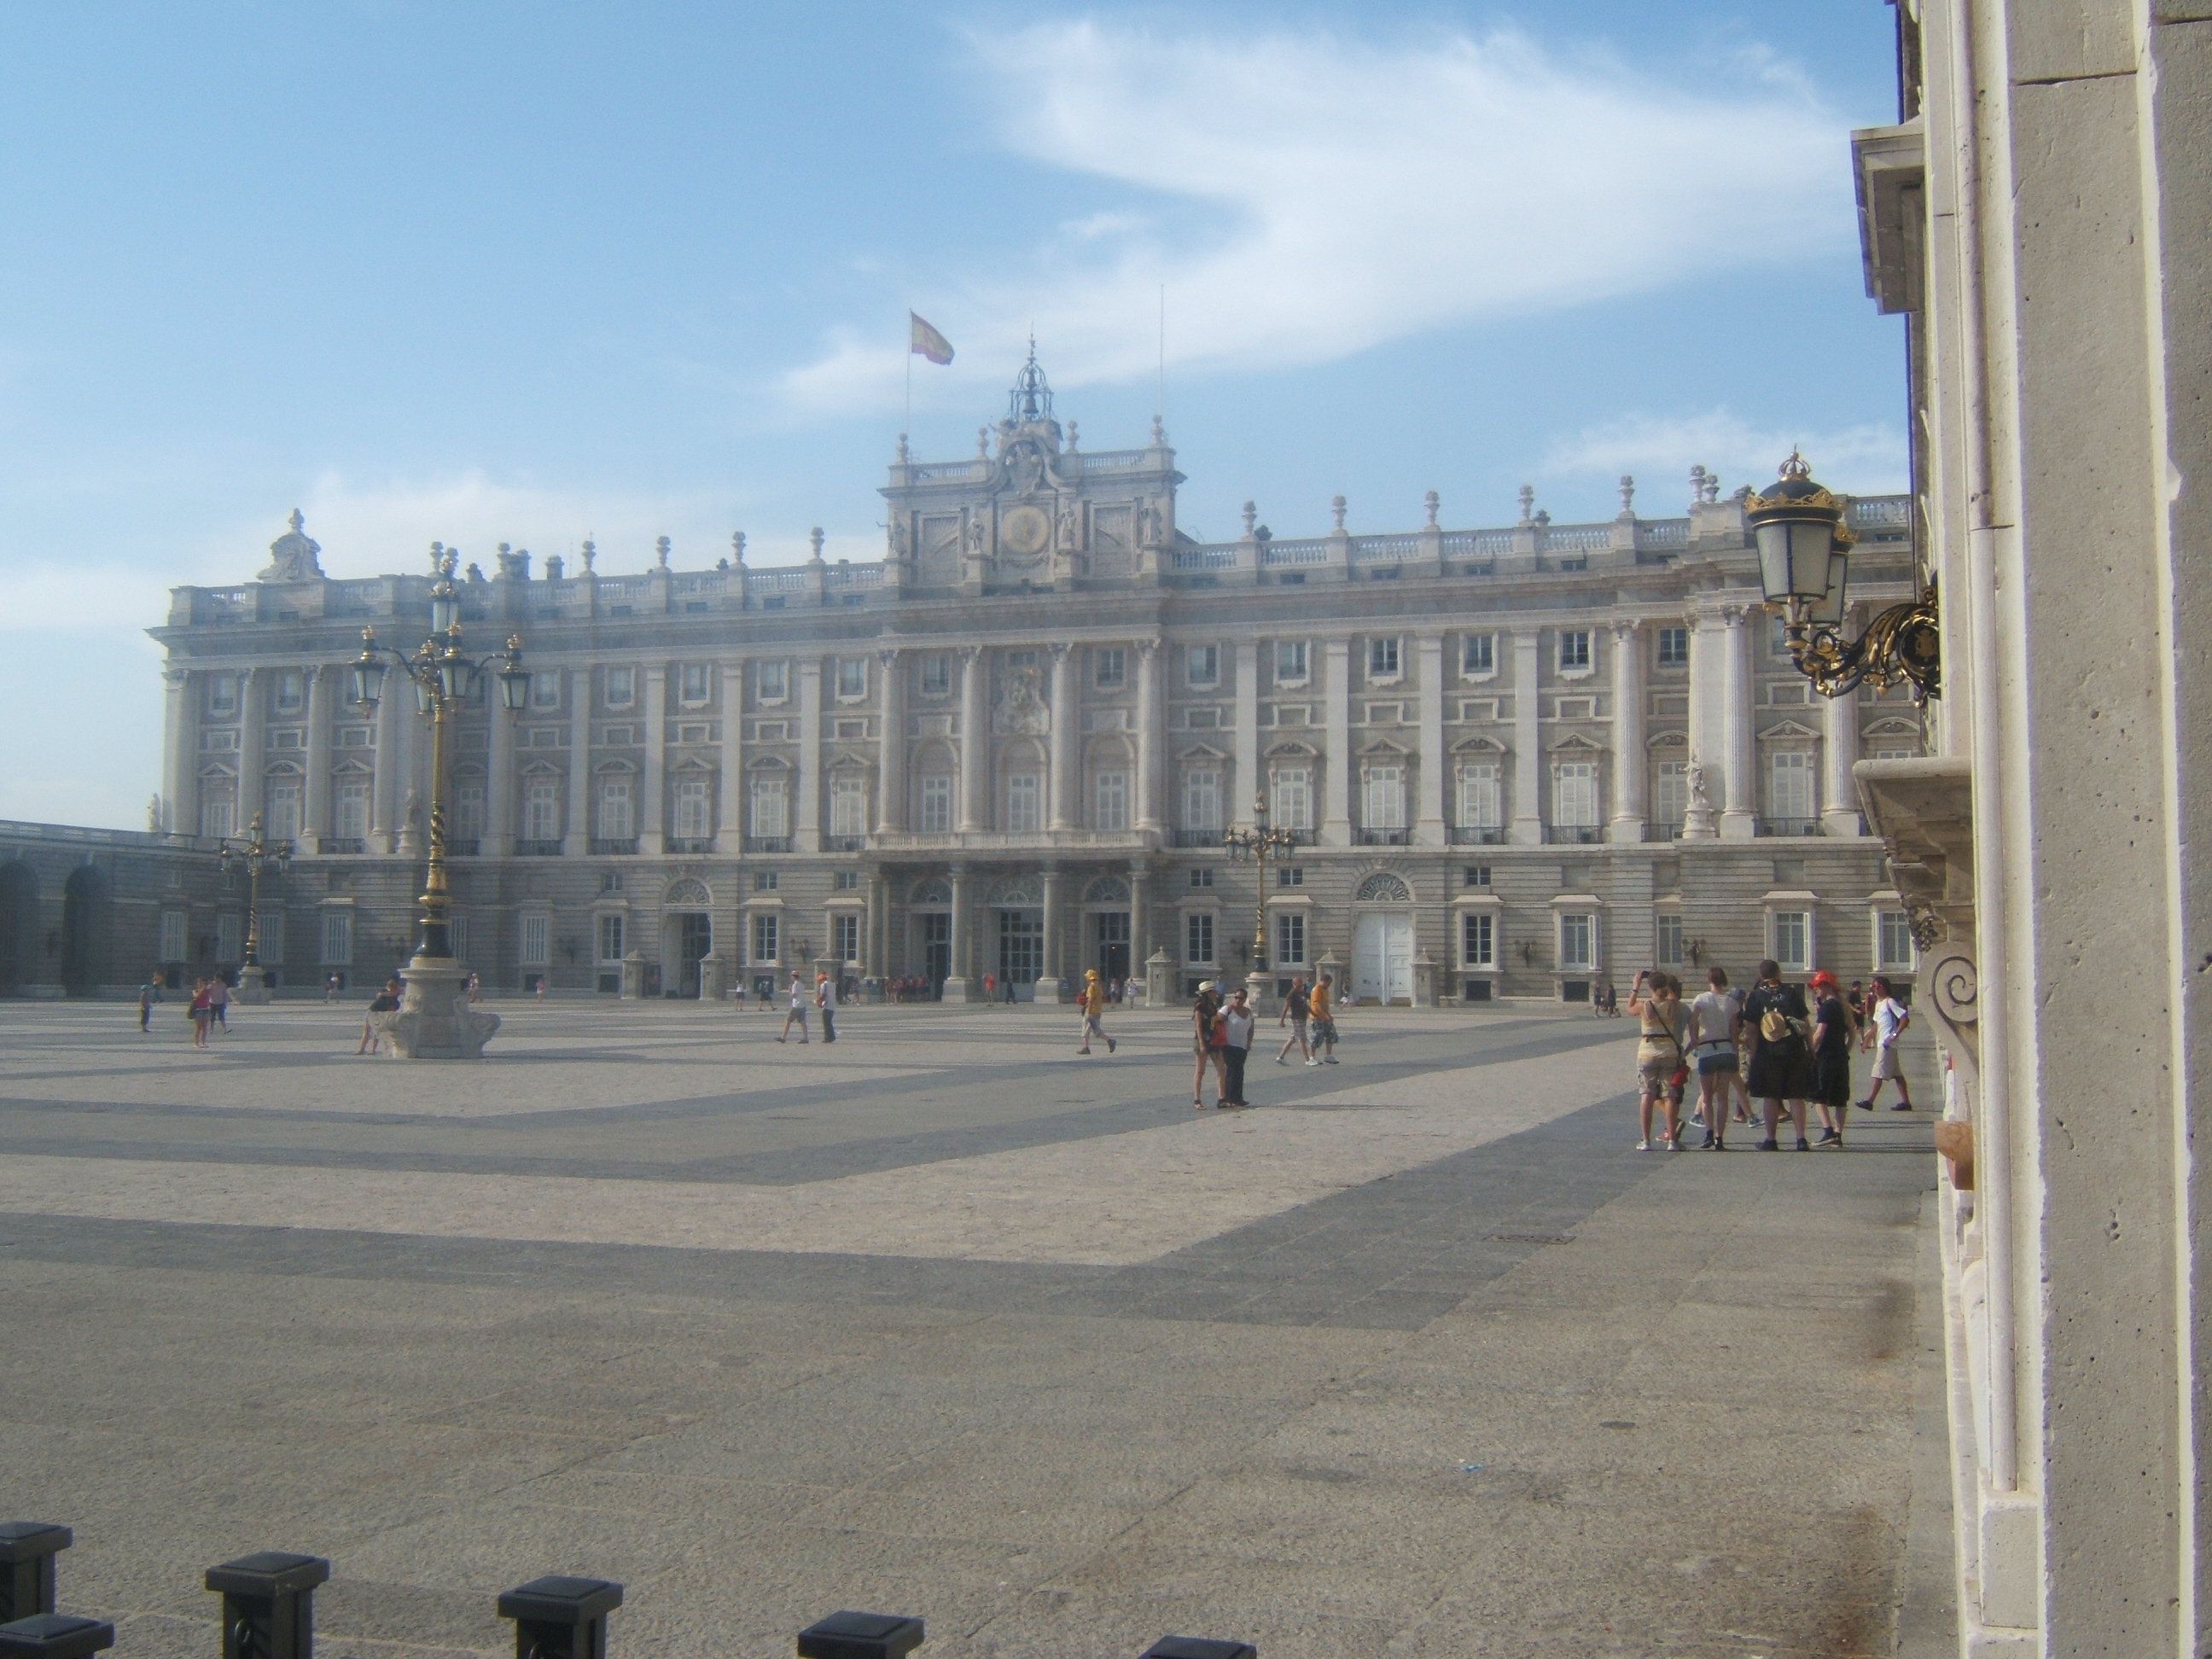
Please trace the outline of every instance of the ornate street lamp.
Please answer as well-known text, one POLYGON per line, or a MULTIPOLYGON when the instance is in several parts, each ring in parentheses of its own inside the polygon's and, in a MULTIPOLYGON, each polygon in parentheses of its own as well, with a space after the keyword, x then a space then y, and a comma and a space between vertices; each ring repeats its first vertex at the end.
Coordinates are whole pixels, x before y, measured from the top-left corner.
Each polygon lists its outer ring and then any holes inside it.
MULTIPOLYGON (((1233 826, 1224 831, 1222 843, 1234 862, 1253 862, 1257 868, 1258 890, 1248 986, 1268 974, 1268 962, 1266 942, 1267 870, 1269 859, 1286 854, 1298 844, 1296 829, 1269 827, 1265 798, 1255 795, 1252 823, 1248 826, 1233 826)), ((1249 999, 1256 1004, 1260 999, 1256 995, 1249 999)))
POLYGON ((270 841, 264 836, 263 814, 257 811, 253 815, 246 837, 224 837, 219 842, 220 869, 226 877, 238 866, 245 867, 249 878, 249 902, 244 960, 240 966, 241 988, 246 989, 249 973, 258 981, 261 969, 258 951, 260 947, 259 883, 264 868, 274 866, 280 874, 288 872, 295 847, 289 840, 270 841))
POLYGON ((1936 586, 1930 582, 1915 599, 1889 608, 1875 617, 1859 640, 1847 642, 1842 636, 1849 559, 1856 538, 1844 524, 1844 503, 1811 477, 1808 464, 1795 451, 1779 469, 1779 482, 1764 495, 1751 494, 1745 501, 1746 523, 1756 538, 1765 599, 1784 611, 1785 640, 1794 664, 1823 696, 1838 696, 1869 681, 1879 688, 1909 681, 1916 703, 1940 695, 1940 646, 1936 586))
POLYGON ((497 1017, 467 1008, 465 976, 453 954, 446 858, 445 793, 449 723, 483 676, 498 681, 501 706, 512 719, 526 704, 531 676, 521 665, 521 641, 511 635, 499 656, 472 659, 464 652, 459 597, 453 580, 459 555, 444 550, 431 591, 431 633, 410 656, 378 642, 373 628, 363 628, 362 653, 351 665, 349 702, 372 710, 380 702, 388 671, 396 665, 414 685, 418 710, 432 722, 431 788, 427 873, 414 952, 401 976, 408 988, 393 1037, 393 1052, 412 1058, 477 1057, 498 1023, 497 1017))

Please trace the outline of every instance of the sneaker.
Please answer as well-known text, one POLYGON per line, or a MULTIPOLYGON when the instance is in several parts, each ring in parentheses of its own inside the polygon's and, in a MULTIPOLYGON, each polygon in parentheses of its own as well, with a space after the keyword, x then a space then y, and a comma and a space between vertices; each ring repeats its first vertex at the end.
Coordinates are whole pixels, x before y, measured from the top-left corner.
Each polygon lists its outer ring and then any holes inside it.
POLYGON ((1714 1149, 1717 1144, 1716 1137, 1712 1131, 1709 1129, 1705 1133, 1701 1146, 1702 1149, 1710 1150, 1714 1149))
POLYGON ((1279 1054, 1275 1057, 1275 1063, 1280 1066, 1288 1064, 1283 1054, 1279 1054))
POLYGON ((1795 1145, 1795 1150, 1801 1152, 1811 1150, 1810 1144, 1807 1139, 1801 1136, 1796 1139, 1795 1145))
POLYGON ((1317 1060, 1309 1059, 1304 1062, 1305 1066, 1310 1068, 1318 1066, 1322 1062, 1317 1060))
POLYGON ((1678 1133, 1676 1136, 1669 1139, 1666 1144, 1668 1151, 1674 1152, 1679 1152, 1686 1149, 1678 1133))
POLYGON ((1778 1139, 1771 1138, 1767 1138, 1758 1143, 1758 1150, 1764 1151, 1776 1151, 1779 1150, 1778 1139))
POLYGON ((1858 1100, 1854 1103, 1856 1109, 1863 1111, 1872 1111, 1873 1103, 1870 1098, 1858 1100))
POLYGON ((1832 1128, 1823 1128, 1818 1138, 1818 1145, 1824 1147, 1839 1142, 1842 1138, 1839 1133, 1832 1128))
POLYGON ((1640 1152, 1647 1152, 1650 1149, 1649 1139, 1640 1139, 1635 1146, 1635 1150, 1640 1152))
POLYGON ((1113 1054, 1116 1050, 1118 1046, 1116 1040, 1109 1036, 1107 1038, 1109 1055, 1113 1054))
POLYGON ((1701 1109, 1693 1114, 1690 1122, 1692 1127, 1701 1127, 1705 1126, 1705 1120, 1701 1109))
MULTIPOLYGON (((1332 1055, 1325 1058, 1322 1063, 1334 1066, 1340 1062, 1332 1055)), ((1909 1106, 1893 1109, 1910 1109, 1909 1106)))
POLYGON ((1075 1051, 1079 1056, 1089 1056, 1092 1051, 1087 1048, 1082 1048, 1075 1051))
POLYGON ((1893 1104, 1889 1109, 1893 1112, 1911 1112, 1914 1109, 1910 1102, 1893 1104))
POLYGON ((1724 1141, 1717 1139, 1711 1141, 1706 1149, 1719 1152, 1723 1152, 1728 1150, 1724 1141))

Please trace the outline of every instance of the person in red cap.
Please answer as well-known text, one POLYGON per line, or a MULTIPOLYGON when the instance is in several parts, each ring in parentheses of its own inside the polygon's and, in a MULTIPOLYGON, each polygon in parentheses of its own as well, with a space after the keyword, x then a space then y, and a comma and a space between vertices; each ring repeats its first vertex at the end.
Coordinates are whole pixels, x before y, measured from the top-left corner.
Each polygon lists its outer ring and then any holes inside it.
POLYGON ((1826 969, 1815 971, 1809 982, 1814 997, 1813 1054, 1816 1079, 1814 1099, 1823 1126, 1817 1145, 1822 1148, 1843 1146, 1850 1100, 1851 1021, 1837 979, 1826 969))

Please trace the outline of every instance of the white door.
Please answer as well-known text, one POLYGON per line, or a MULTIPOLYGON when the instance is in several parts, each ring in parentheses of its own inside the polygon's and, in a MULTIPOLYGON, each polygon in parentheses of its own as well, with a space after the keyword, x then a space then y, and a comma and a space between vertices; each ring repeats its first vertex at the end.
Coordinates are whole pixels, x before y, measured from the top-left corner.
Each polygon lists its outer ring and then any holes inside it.
POLYGON ((1395 915, 1368 915, 1358 919, 1354 937, 1352 995, 1356 1001, 1412 1002, 1413 936, 1411 917, 1395 915))

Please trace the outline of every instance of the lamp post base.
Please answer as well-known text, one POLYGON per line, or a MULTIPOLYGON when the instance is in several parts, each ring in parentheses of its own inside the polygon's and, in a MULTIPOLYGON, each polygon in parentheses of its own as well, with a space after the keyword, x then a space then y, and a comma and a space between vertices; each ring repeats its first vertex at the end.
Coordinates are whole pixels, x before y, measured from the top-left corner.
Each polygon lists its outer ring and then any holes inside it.
POLYGON ((374 1017, 390 1057, 409 1059, 481 1059, 484 1046, 501 1024, 498 1015, 470 1006, 467 1000, 468 972, 452 959, 416 957, 398 973, 405 986, 401 1007, 395 1012, 374 1017))

